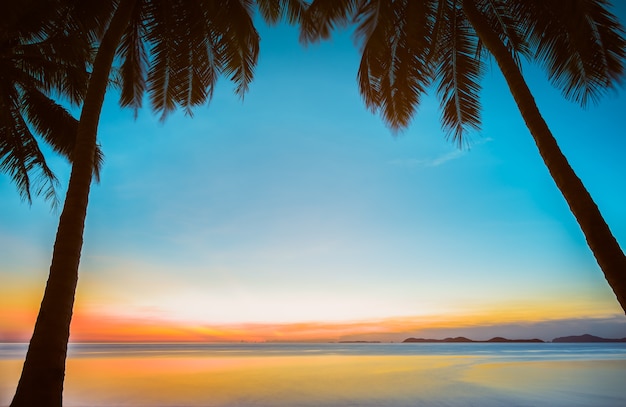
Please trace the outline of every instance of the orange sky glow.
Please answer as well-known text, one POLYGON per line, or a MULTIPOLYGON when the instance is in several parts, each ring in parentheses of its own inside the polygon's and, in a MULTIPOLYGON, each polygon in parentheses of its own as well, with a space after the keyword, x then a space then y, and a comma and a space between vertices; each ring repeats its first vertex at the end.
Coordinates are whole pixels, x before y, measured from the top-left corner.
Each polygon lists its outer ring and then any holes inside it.
MULTIPOLYGON (((88 292, 77 297, 71 329, 71 342, 270 342, 274 341, 327 342, 350 340, 399 341, 409 337, 442 338, 452 336, 466 336, 472 339, 482 340, 495 336, 522 338, 540 337, 545 340, 552 340, 558 333, 545 328, 551 324, 567 328, 570 321, 600 323, 623 317, 616 309, 596 303, 569 301, 565 302, 557 298, 531 303, 499 302, 497 306, 486 306, 437 312, 430 310, 419 315, 411 315, 334 320, 321 318, 317 320, 289 321, 268 320, 259 322, 236 321, 227 323, 190 318, 186 315, 162 314, 152 309, 152 314, 133 307, 112 307, 111 303, 95 303, 91 301, 91 287, 86 286, 88 292)), ((0 342, 27 342, 32 332, 40 299, 39 287, 17 278, 11 281, 10 289, 0 287, 0 307, 3 311, 3 317, 0 321, 0 342)), ((579 334, 584 332, 572 332, 565 330, 563 334, 579 334)))
MULTIPOLYGON (((70 341, 77 342, 250 342, 295 341, 305 342, 355 340, 400 341, 410 336, 436 338, 463 335, 479 340, 498 335, 516 335, 508 332, 507 326, 528 326, 575 318, 576 311, 568 313, 557 311, 545 318, 531 310, 517 312, 513 309, 469 315, 435 315, 394 317, 370 320, 335 322, 314 321, 293 323, 251 323, 217 324, 202 322, 193 323, 155 318, 123 315, 113 315, 98 311, 79 308, 74 313, 70 341)), ((0 339, 5 342, 27 342, 36 317, 36 309, 13 308, 0 324, 4 337, 0 339)), ((616 317, 608 314, 594 316, 598 319, 616 317)))

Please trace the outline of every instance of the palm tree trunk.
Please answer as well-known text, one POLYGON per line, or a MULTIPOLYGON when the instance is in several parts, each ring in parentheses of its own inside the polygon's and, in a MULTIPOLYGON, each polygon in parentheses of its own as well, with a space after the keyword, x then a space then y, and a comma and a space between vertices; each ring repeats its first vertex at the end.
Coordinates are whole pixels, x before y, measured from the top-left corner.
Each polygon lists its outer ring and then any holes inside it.
POLYGON ((67 193, 57 232, 49 275, 42 302, 28 350, 22 372, 11 407, 60 407, 62 403, 62 396, 66 357, 74 299, 78 278, 78 271, 89 192, 92 179, 98 122, 113 60, 124 29, 128 24, 135 0, 121 1, 100 44, 95 60, 77 131, 77 140, 73 153, 74 159, 67 193))
POLYGON ((602 216, 597 206, 583 184, 569 164, 540 113, 533 97, 519 69, 508 50, 490 26, 486 19, 475 6, 475 0, 463 0, 463 9, 468 20, 485 46, 494 57, 505 78, 524 120, 551 175, 568 204, 584 234, 587 242, 623 310, 626 312, 626 257, 602 216))

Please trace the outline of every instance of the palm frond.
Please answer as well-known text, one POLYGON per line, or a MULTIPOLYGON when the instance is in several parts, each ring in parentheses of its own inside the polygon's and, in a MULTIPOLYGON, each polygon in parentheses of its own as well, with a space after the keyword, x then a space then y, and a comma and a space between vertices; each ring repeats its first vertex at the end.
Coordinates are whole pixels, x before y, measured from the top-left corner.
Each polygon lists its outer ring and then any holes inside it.
POLYGON ((442 124, 449 137, 461 147, 464 142, 464 135, 470 129, 480 129, 480 105, 479 96, 482 71, 482 63, 477 54, 477 40, 475 34, 466 20, 461 9, 457 8, 449 16, 448 22, 449 26, 441 40, 441 53, 436 75, 439 81, 437 92, 441 101, 442 115, 442 124))
POLYGON ((290 24, 294 24, 299 23, 308 5, 306 1, 300 0, 257 0, 256 2, 260 15, 268 24, 273 25, 284 19, 290 24))
POLYGON ((0 171, 8 174, 14 182, 21 197, 30 204, 34 195, 39 196, 43 195, 45 199, 52 203, 53 209, 58 203, 56 196, 56 187, 58 182, 54 174, 48 166, 35 138, 29 129, 20 111, 19 92, 14 88, 10 89, 4 88, 0 93, 0 171))
POLYGON ((104 33, 115 11, 118 1, 109 1, 61 0, 53 0, 61 3, 66 10, 62 10, 67 18, 63 19, 55 20, 59 23, 61 31, 71 26, 75 31, 85 33, 85 39, 91 43, 95 43, 99 41, 104 33))
POLYGON ((220 36, 218 41, 219 53, 224 73, 235 83, 235 92, 243 98, 253 77, 254 68, 258 59, 260 39, 252 20, 252 3, 248 1, 239 1, 229 0, 222 4, 221 21, 212 21, 217 29, 220 36))
MULTIPOLYGON (((520 55, 530 57, 530 51, 524 35, 523 27, 512 11, 512 9, 506 0, 483 0, 484 4, 479 8, 488 21, 490 26, 496 32, 500 39, 514 59, 518 66, 521 67, 520 59, 520 55)), ((478 46, 482 50, 480 42, 478 46)))
POLYGON ((56 152, 62 154, 70 161, 75 141, 78 122, 66 109, 49 98, 40 91, 34 88, 23 89, 20 100, 21 105, 29 122, 37 134, 41 135, 42 137, 56 152))
POLYGON ((19 1, 3 2, 2 13, 2 17, 0 20, 0 41, 5 40, 7 36, 24 39, 24 41, 35 41, 46 37, 52 26, 52 22, 58 18, 58 13, 60 6, 59 2, 54 0, 46 1, 25 0, 19 1))
POLYGON ((185 48, 186 52, 186 66, 181 67, 181 72, 185 79, 180 82, 184 85, 180 90, 181 97, 179 98, 181 105, 187 109, 189 115, 193 114, 191 108, 205 103, 209 97, 205 83, 199 75, 201 71, 198 67, 205 66, 209 57, 208 50, 209 42, 204 18, 198 18, 204 11, 199 4, 186 3, 190 6, 184 8, 184 15, 187 22, 189 38, 188 40, 189 46, 185 48))
MULTIPOLYGON (((40 135, 51 148, 56 152, 64 156, 68 161, 73 162, 73 151, 75 146, 78 122, 65 108, 35 88, 27 88, 22 90, 20 98, 20 105, 27 118, 29 123, 38 135, 40 135)), ((102 152, 98 146, 95 152, 93 173, 95 180, 99 182, 99 176, 104 157, 102 152)))
POLYGON ((395 131, 407 126, 419 103, 421 97, 432 78, 427 59, 430 49, 429 36, 432 30, 434 5, 427 1, 399 1, 392 4, 385 2, 370 2, 360 9, 356 17, 358 24, 355 33, 356 39, 364 42, 362 59, 358 76, 361 93, 367 106, 374 111, 380 110, 385 122, 395 131))
POLYGON ((272 25, 276 24, 280 21, 281 15, 281 0, 258 0, 256 3, 261 16, 267 23, 272 25))
POLYGON ((331 33, 335 28, 344 27, 351 22, 359 9, 366 7, 370 0, 315 0, 307 9, 302 16, 300 28, 300 40, 303 44, 307 44, 330 38, 331 33))
POLYGON ((382 3, 376 2, 367 2, 359 11, 359 26, 355 32, 355 39, 361 42, 362 55, 357 77, 360 91, 366 105, 371 111, 375 113, 382 103, 382 94, 385 86, 383 83, 390 68, 390 64, 393 58, 392 50, 388 43, 390 32, 389 25, 379 24, 379 16, 389 10, 389 8, 378 10, 382 3))
POLYGON ((80 103, 86 91, 86 86, 89 76, 87 69, 88 55, 84 50, 80 50, 84 43, 75 36, 49 38, 40 42, 19 44, 12 49, 12 62, 28 79, 38 82, 38 87, 49 93, 55 92, 61 95, 74 105, 80 103))
POLYGON ((101 179, 101 169, 103 168, 105 157, 100 144, 96 144, 94 155, 93 168, 93 178, 96 183, 100 183, 101 179))
MULTIPOLYGON (((79 104, 84 96, 88 79, 87 67, 91 60, 91 44, 88 33, 94 28, 81 19, 94 11, 75 16, 76 9, 86 8, 83 1, 75 0, 51 0, 43 2, 25 0, 22 11, 13 16, 17 19, 9 18, 7 28, 0 36, 13 43, 8 49, 11 56, 13 65, 39 82, 39 87, 49 93, 54 92, 75 105, 79 104)), ((103 7, 91 7, 97 9, 103 7)))
POLYGON ((392 3, 379 0, 369 0, 359 4, 354 13, 353 21, 356 25, 354 36, 355 42, 360 49, 364 50, 367 45, 379 47, 387 47, 388 43, 394 40, 389 37, 394 35, 393 30, 393 25, 397 16, 393 12, 392 3))
POLYGON ((175 12, 178 23, 173 32, 178 45, 173 62, 170 82, 174 89, 176 103, 185 109, 186 114, 192 115, 192 107, 203 104, 208 99, 210 94, 207 90, 207 86, 213 86, 212 82, 206 84, 199 75, 209 57, 208 50, 208 33, 204 17, 204 10, 200 4, 192 1, 180 3, 175 12))
POLYGON ((252 20, 253 2, 232 0, 221 2, 211 2, 195 0, 155 0, 148 3, 145 15, 145 26, 146 38, 150 45, 151 63, 148 69, 147 87, 153 109, 161 114, 161 121, 178 106, 182 106, 187 114, 192 115, 192 107, 202 104, 211 98, 219 74, 224 73, 236 84, 236 93, 242 96, 247 91, 257 61, 259 48, 259 37, 252 20))
POLYGON ((153 59, 148 71, 148 91, 153 110, 160 114, 160 120, 164 120, 168 114, 175 109, 173 89, 170 83, 171 69, 173 62, 176 45, 172 33, 173 28, 177 22, 172 20, 171 9, 171 1, 165 0, 155 0, 147 3, 149 9, 146 13, 148 17, 146 24, 147 38, 151 45, 153 59))
POLYGON ((292 24, 296 24, 301 22, 305 12, 309 5, 308 1, 302 0, 283 0, 282 5, 282 17, 285 18, 288 23, 292 24))
POLYGON ((215 15, 210 8, 203 7, 203 22, 201 26, 204 31, 203 34, 202 47, 196 49, 193 55, 193 66, 194 72, 193 81, 193 86, 204 92, 204 98, 209 101, 211 100, 216 83, 223 68, 223 63, 222 52, 220 44, 220 36, 214 22, 215 15))
MULTIPOLYGON (((52 201, 53 207, 57 203, 56 190, 57 180, 46 162, 33 131, 37 133, 59 153, 71 159, 76 132, 76 120, 60 105, 50 98, 55 94, 74 105, 80 103, 86 92, 86 84, 89 76, 87 69, 91 54, 90 45, 85 33, 86 27, 70 10, 80 2, 76 0, 52 0, 44 2, 24 0, 16 12, 10 8, 6 11, 9 16, 0 23, 0 73, 2 94, 0 103, 2 111, 1 122, 1 171, 10 174, 23 199, 32 202, 33 196, 41 195, 52 201)), ((102 152, 97 150, 98 162, 102 162, 102 152)), ((97 166, 93 172, 97 176, 100 170, 97 166)))
POLYGON ((143 8, 137 5, 133 11, 127 30, 122 37, 118 53, 122 61, 119 73, 121 84, 120 106, 124 107, 129 106, 133 108, 136 117, 139 109, 141 108, 144 94, 146 89, 146 75, 148 64, 148 57, 144 42, 145 32, 143 8))
POLYGON ((518 15, 518 19, 523 23, 536 59, 546 67, 551 82, 562 91, 566 98, 577 101, 583 106, 596 101, 606 90, 614 87, 622 81, 624 72, 624 59, 626 55, 626 41, 624 37, 624 30, 616 18, 608 9, 608 1, 596 0, 549 2, 539 0, 515 1, 515 11, 518 15))
POLYGON ((436 60, 439 56, 441 45, 441 39, 444 35, 446 29, 450 26, 446 23, 448 14, 454 9, 454 3, 449 0, 437 0, 436 12, 433 13, 432 17, 434 20, 432 29, 429 37, 430 41, 430 45, 428 54, 426 57, 426 62, 432 70, 436 65, 436 60))

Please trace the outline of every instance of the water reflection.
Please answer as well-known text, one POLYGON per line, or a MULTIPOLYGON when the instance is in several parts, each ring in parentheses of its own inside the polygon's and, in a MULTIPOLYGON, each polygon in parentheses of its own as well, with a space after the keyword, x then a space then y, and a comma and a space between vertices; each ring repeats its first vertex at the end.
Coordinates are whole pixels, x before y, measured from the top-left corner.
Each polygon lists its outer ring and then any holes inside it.
MULTIPOLYGON (((118 406, 213 406, 217 407, 246 406, 282 407, 287 406, 469 406, 531 405, 536 406, 626 406, 626 390, 623 385, 626 369, 626 348, 622 347, 609 352, 599 347, 594 357, 594 349, 569 348, 492 346, 488 347, 434 347, 397 344, 393 346, 323 345, 268 345, 264 346, 204 345, 105 345, 73 346, 68 360, 64 406, 118 406)), ((21 360, 15 350, 13 356, 5 346, 0 362, 0 405, 8 405, 21 368, 21 360)))

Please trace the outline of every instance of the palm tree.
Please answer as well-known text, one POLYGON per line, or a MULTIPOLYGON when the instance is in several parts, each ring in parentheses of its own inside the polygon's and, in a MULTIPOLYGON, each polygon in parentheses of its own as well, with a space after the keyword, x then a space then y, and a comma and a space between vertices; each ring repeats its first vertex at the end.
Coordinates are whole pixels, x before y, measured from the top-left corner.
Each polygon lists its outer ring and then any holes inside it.
MULTIPOLYGON (((66 14, 68 4, 64 7, 52 1, 41 4, 28 1, 15 9, 8 7, 0 27, 0 77, 2 81, 0 88, 0 171, 6 172, 11 177, 23 199, 32 204, 33 195, 42 195, 56 206, 57 200, 56 188, 57 184, 56 177, 48 166, 33 131, 38 134, 56 151, 70 160, 75 138, 78 121, 71 116, 67 109, 52 99, 52 95, 61 93, 72 104, 77 105, 84 95, 88 78, 87 65, 89 58, 88 44, 74 29, 62 28, 54 25, 66 14), (27 14, 36 5, 37 13, 27 14)), ((94 168, 96 179, 102 159, 102 153, 97 148, 94 168)))
POLYGON ((626 257, 588 192, 569 164, 539 111, 520 70, 520 56, 538 61, 544 65, 553 84, 561 89, 565 97, 583 105, 596 100, 608 89, 615 87, 623 77, 626 46, 622 27, 610 11, 606 0, 573 0, 561 1, 525 0, 314 0, 309 8, 302 24, 301 39, 304 43, 329 38, 333 27, 356 23, 355 36, 361 47, 362 55, 358 76, 360 90, 367 106, 374 112, 380 111, 384 119, 394 131, 407 126, 428 86, 436 85, 441 104, 443 127, 454 141, 462 145, 467 129, 478 129, 480 125, 480 80, 486 57, 493 56, 499 66, 544 162, 578 222, 597 261, 622 308, 626 311, 626 257))
MULTIPOLYGON (((247 0, 112 0, 104 3, 114 6, 112 15, 105 10, 99 15, 99 20, 107 23, 106 28, 97 40, 97 49, 78 124, 75 146, 72 152, 73 162, 69 184, 57 232, 48 280, 20 379, 11 406, 61 406, 67 347, 88 201, 100 113, 116 56, 120 60, 121 105, 139 109, 147 91, 152 109, 164 120, 178 105, 191 115, 191 108, 209 101, 218 76, 225 74, 234 82, 236 93, 243 96, 251 80, 259 49, 259 37, 253 23, 254 2, 247 0)), ((284 17, 291 22, 297 22, 305 4, 297 0, 258 0, 258 11, 268 22, 273 23, 284 17)))

